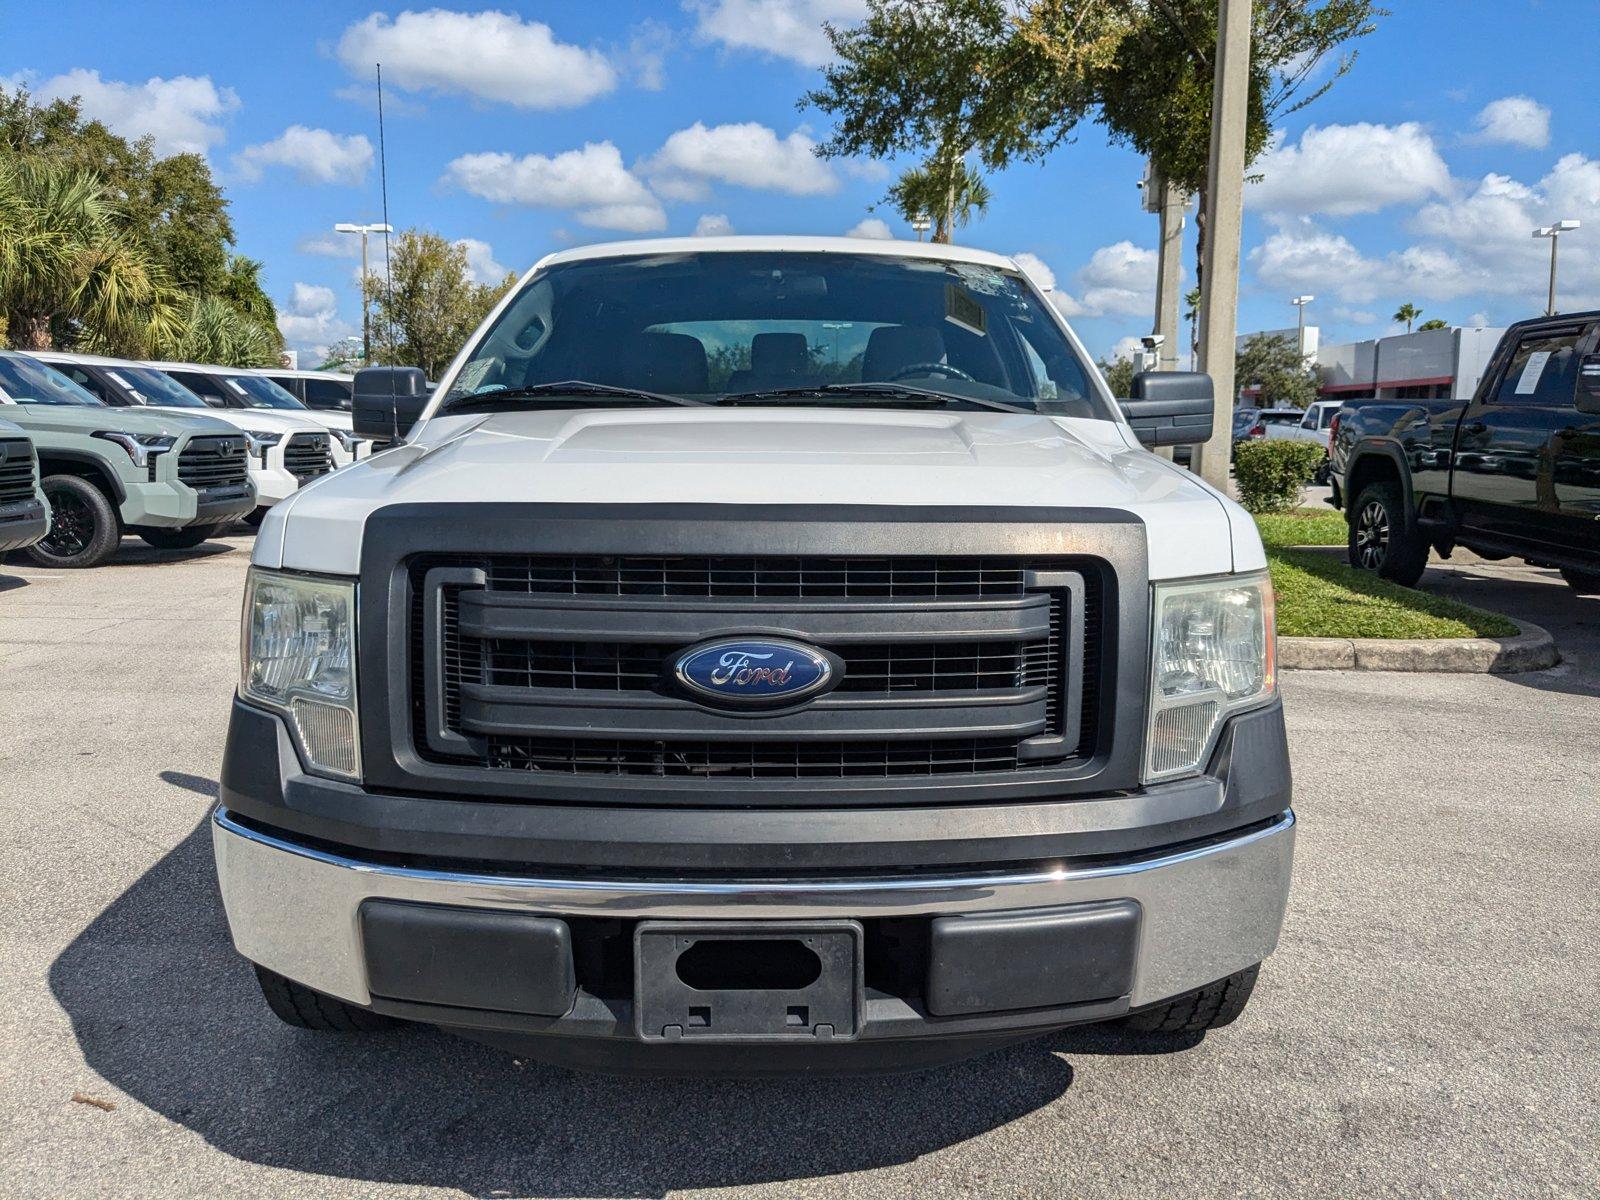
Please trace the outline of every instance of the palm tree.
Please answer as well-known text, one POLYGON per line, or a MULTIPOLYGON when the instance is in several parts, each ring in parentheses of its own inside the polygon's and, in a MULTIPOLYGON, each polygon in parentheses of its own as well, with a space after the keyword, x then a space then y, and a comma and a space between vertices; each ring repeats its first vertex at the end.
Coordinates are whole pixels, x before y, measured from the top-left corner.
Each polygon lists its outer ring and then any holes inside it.
POLYGON ((120 222, 114 205, 97 175, 54 160, 15 159, 0 166, 0 307, 10 339, 22 349, 49 349, 56 330, 64 326, 114 352, 142 355, 179 328, 179 295, 164 273, 120 222))
POLYGON ((978 170, 957 156, 933 158, 923 165, 906 171, 890 189, 889 198, 908 223, 925 213, 934 219, 932 242, 950 243, 955 228, 963 227, 987 210, 993 195, 978 170))
POLYGON ((1422 315, 1423 310, 1408 302, 1400 306, 1392 318, 1397 323, 1405 323, 1408 334, 1412 332, 1413 323, 1422 315))
POLYGON ((174 336, 162 343, 158 352, 164 358, 242 367, 276 366, 279 359, 279 341, 275 331, 243 314, 224 298, 200 295, 191 299, 180 327, 174 336))
POLYGON ((1184 316, 1190 325, 1190 343, 1191 367, 1197 357, 1198 347, 1198 320, 1202 296, 1202 289, 1197 286, 1185 294, 1184 301, 1186 310, 1184 316))

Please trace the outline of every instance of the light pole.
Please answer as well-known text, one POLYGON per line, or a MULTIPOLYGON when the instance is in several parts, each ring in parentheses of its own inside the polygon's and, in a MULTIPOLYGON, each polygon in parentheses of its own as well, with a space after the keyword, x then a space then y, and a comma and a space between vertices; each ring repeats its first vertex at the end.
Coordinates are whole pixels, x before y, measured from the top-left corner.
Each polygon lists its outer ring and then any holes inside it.
POLYGON ((371 359, 369 306, 366 285, 368 274, 368 234, 392 232, 392 227, 382 223, 337 223, 334 227, 335 233, 359 234, 361 238, 361 283, 363 318, 362 334, 363 356, 363 366, 370 365, 371 359))
POLYGON ((923 240, 923 236, 932 226, 931 218, 925 213, 919 213, 910 220, 911 227, 917 234, 919 243, 923 240))
POLYGON ((1552 225, 1535 229, 1532 233, 1533 238, 1548 238, 1550 242, 1550 264, 1547 315, 1552 317, 1556 312, 1557 252, 1560 235, 1578 229, 1581 223, 1577 220, 1561 220, 1552 225))
POLYGON ((1307 295, 1294 298, 1290 302, 1298 309, 1298 333, 1297 344, 1302 365, 1306 356, 1305 339, 1305 307, 1315 300, 1314 296, 1307 295))

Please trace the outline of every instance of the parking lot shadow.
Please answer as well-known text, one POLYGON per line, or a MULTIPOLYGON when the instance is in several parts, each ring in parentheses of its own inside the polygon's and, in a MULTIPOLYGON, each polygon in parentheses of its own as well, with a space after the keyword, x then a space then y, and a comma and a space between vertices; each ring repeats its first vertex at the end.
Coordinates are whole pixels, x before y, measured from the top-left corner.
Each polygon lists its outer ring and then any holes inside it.
MULTIPOLYGON (((1138 1046, 1111 1033, 1089 1030, 1022 1045, 921 1076, 756 1080, 636 1080, 572 1074, 425 1028, 354 1036, 309 1034, 277 1024, 261 1001, 249 969, 230 947, 211 862, 208 821, 202 823, 86 927, 53 963, 48 977, 90 1068, 135 1100, 241 1160, 360 1181, 454 1188, 473 1195, 659 1195, 678 1188, 729 1187, 863 1170, 903 1163, 994 1129, 1059 1098, 1072 1083, 1073 1069, 1055 1050, 1120 1054, 1138 1046)), ((203 793, 209 779, 167 772, 169 780, 203 793)))

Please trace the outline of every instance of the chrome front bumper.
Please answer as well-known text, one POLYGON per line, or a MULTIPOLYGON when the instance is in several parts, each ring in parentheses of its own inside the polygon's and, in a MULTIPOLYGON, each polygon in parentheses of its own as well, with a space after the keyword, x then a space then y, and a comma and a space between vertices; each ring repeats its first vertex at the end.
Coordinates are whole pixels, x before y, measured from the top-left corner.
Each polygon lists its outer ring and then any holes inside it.
POLYGON ((789 920, 905 916, 1024 910, 1128 898, 1141 905, 1142 919, 1131 1005, 1135 1008, 1181 994, 1262 961, 1275 948, 1288 897, 1295 828, 1292 810, 1265 828, 1191 849, 1116 863, 950 876, 774 880, 627 880, 532 878, 377 865, 314 849, 246 828, 220 808, 213 819, 213 844, 222 895, 235 947, 248 959, 316 990, 362 1006, 371 1003, 359 925, 359 907, 370 898, 570 916, 789 920))

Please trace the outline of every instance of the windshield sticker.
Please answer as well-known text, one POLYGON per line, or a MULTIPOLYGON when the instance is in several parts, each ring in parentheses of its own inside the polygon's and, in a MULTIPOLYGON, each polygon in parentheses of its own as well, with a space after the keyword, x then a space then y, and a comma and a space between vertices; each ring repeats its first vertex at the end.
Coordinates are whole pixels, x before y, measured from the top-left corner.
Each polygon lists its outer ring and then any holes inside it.
POLYGON ((945 289, 946 310, 945 320, 978 336, 986 336, 987 326, 987 313, 982 304, 963 288, 955 283, 947 283, 945 289))
POLYGON ((1535 393, 1545 367, 1552 356, 1551 351, 1539 351, 1530 355, 1515 390, 1517 395, 1530 395, 1535 393))
POLYGON ((499 365, 498 360, 487 358, 471 362, 464 367, 451 389, 452 395, 464 391, 473 394, 489 390, 481 386, 482 380, 491 368, 499 365))

